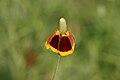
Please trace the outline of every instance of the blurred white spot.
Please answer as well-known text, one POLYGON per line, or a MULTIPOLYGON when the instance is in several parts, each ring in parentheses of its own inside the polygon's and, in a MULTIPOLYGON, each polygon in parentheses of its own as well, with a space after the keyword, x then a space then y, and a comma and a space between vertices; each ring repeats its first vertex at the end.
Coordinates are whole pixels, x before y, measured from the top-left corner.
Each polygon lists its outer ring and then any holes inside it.
POLYGON ((106 7, 103 5, 99 5, 97 8, 97 12, 99 17, 104 17, 106 14, 106 7))

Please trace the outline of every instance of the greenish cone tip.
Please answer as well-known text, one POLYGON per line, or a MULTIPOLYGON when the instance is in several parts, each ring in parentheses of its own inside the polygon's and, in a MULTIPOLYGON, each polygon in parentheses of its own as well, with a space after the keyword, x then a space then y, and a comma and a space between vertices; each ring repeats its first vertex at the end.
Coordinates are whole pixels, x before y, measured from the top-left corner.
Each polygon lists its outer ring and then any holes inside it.
POLYGON ((60 21, 60 30, 63 35, 67 30, 67 27, 66 20, 63 18, 61 18, 60 21))

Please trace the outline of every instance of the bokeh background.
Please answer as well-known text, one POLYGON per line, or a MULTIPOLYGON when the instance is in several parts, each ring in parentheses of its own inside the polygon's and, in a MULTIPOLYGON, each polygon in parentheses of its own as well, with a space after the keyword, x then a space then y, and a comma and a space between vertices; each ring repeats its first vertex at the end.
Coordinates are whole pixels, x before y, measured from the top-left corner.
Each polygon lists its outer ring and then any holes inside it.
POLYGON ((66 57, 61 57, 60 65, 56 74, 55 80, 120 80, 120 0, 0 0, 0 80, 50 80, 53 74, 58 57, 58 55, 49 50, 46 49, 44 44, 47 39, 55 30, 59 28, 59 20, 62 16, 66 19, 68 26, 68 30, 72 32, 76 39, 76 45, 74 54, 66 57))

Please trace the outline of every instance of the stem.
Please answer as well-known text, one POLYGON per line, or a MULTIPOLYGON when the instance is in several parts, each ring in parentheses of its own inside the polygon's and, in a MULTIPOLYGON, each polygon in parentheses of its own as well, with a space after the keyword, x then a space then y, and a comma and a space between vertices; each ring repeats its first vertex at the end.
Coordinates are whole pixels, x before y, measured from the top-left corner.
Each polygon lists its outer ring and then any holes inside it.
POLYGON ((54 72, 51 80, 54 80, 55 78, 56 72, 57 72, 60 61, 60 57, 62 56, 59 55, 58 59, 55 70, 54 72))

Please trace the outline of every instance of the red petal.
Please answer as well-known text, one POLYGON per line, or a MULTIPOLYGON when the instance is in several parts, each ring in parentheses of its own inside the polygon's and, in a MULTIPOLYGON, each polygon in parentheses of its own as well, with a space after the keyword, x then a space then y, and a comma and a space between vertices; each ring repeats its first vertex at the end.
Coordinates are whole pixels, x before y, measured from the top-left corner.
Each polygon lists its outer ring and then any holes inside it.
POLYGON ((59 35, 55 35, 51 40, 50 42, 50 46, 51 46, 56 49, 58 50, 59 37, 59 35))
POLYGON ((66 36, 65 36, 60 39, 59 50, 61 52, 66 52, 72 49, 72 48, 69 38, 66 36))

